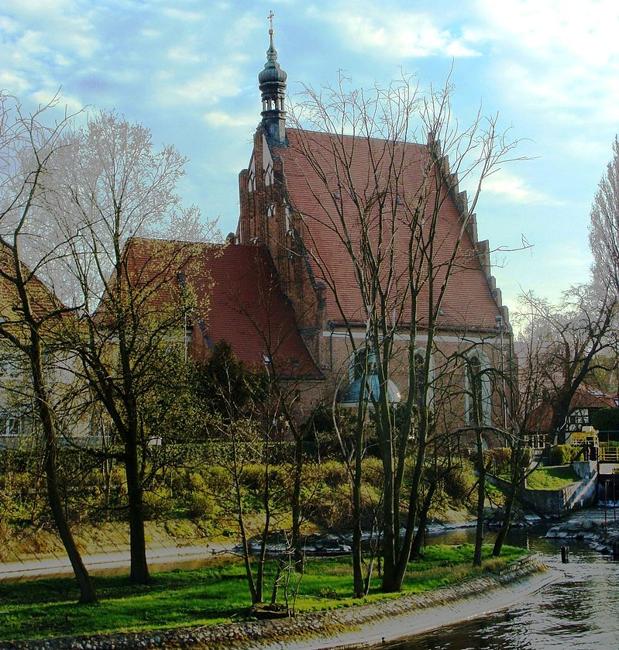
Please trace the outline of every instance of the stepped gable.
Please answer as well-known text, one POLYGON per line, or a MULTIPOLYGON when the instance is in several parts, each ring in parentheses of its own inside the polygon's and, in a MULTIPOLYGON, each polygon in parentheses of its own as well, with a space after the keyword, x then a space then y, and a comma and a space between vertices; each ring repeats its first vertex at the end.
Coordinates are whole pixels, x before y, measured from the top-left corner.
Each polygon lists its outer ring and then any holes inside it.
MULTIPOLYGON (((354 204, 346 189, 338 188, 337 174, 332 170, 334 158, 332 153, 334 135, 288 128, 286 133, 289 146, 270 146, 273 155, 282 161, 286 192, 292 208, 302 218, 302 235, 316 280, 324 280, 320 267, 311 259, 313 254, 318 254, 334 278, 347 320, 354 322, 365 322, 363 305, 349 257, 334 227, 338 219, 333 202, 334 193, 343 198, 345 213, 354 214, 354 204), (304 147, 309 147, 334 186, 327 188, 303 153, 304 147)), ((440 264, 447 260, 461 231, 464 215, 469 217, 464 231, 457 266, 449 282, 439 321, 441 329, 496 331, 497 316, 507 317, 507 310, 501 304, 500 291, 490 273, 489 250, 488 242, 477 242, 475 215, 468 215, 465 192, 458 192, 456 176, 449 173, 447 158, 442 158, 443 174, 452 189, 447 189, 447 182, 441 189, 445 194, 434 240, 435 263, 440 264)), ((381 176, 388 177, 388 165, 402 156, 404 172, 400 181, 404 201, 410 200, 427 179, 424 169, 428 165, 429 146, 404 142, 385 155, 385 140, 343 136, 346 155, 350 160, 351 185, 359 192, 367 188, 368 195, 373 194, 381 176), (383 162, 377 166, 378 174, 373 173, 373 163, 382 156, 383 162)), ((332 295, 327 291, 326 319, 336 323, 343 319, 332 295)), ((396 264, 407 262, 406 237, 395 234, 396 264)), ((418 313, 423 327, 423 315, 428 307, 428 291, 423 290, 418 313)), ((354 240, 359 221, 352 218, 348 224, 354 240)), ((406 269, 402 265, 399 291, 404 291, 406 269)))

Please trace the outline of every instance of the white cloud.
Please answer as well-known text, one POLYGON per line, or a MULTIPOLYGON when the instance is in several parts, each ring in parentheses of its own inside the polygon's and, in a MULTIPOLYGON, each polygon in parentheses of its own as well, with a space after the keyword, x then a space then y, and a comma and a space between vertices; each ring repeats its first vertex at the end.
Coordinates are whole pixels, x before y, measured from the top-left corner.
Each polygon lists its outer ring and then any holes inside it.
POLYGON ((616 44, 619 31, 619 7, 615 0, 599 0, 595 2, 566 2, 562 0, 501 0, 476 0, 477 25, 466 33, 469 39, 478 46, 487 43, 491 44, 496 77, 510 100, 529 110, 543 112, 554 121, 572 125, 582 122, 584 116, 593 122, 619 123, 619 49, 616 44))
POLYGON ((167 58, 176 63, 186 64, 199 63, 204 60, 204 57, 202 56, 194 49, 185 45, 181 45, 172 47, 167 50, 167 58))
POLYGON ((555 199, 548 195, 529 186, 526 181, 518 176, 502 170, 500 170, 491 175, 484 181, 483 188, 484 194, 493 194, 498 196, 507 201, 520 204, 534 204, 561 205, 561 201, 555 199))
POLYGON ((38 105, 45 106, 54 102, 58 101, 58 106, 62 109, 66 108, 69 113, 74 113, 83 109, 84 107, 83 103, 77 98, 64 94, 58 92, 58 89, 42 89, 31 94, 30 96, 38 105))
POLYGON ((250 112, 239 114, 229 113, 222 111, 210 111, 205 113, 203 117, 207 124, 215 128, 240 128, 245 129, 255 127, 258 121, 258 113, 253 110, 250 112))
POLYGON ((193 22, 202 21, 204 18, 204 13, 198 11, 194 11, 170 7, 165 7, 162 11, 163 15, 173 19, 185 22, 193 22))
POLYGON ((0 88, 14 94, 22 94, 30 87, 30 83, 22 76, 10 71, 5 70, 0 72, 0 88))
POLYGON ((160 91, 162 101, 169 103, 188 102, 205 105, 211 105, 215 104, 224 97, 232 97, 238 95, 241 90, 239 83, 240 74, 236 67, 224 64, 219 66, 216 75, 211 72, 202 73, 185 81, 181 81, 168 72, 162 73, 161 79, 165 84, 160 91))
POLYGON ((427 13, 387 7, 365 2, 341 2, 329 10, 312 8, 310 12, 313 18, 322 19, 334 25, 349 47, 360 52, 393 58, 400 60, 409 58, 435 56, 460 57, 478 56, 478 52, 468 43, 465 35, 456 36, 448 29, 440 26, 434 17, 427 13))

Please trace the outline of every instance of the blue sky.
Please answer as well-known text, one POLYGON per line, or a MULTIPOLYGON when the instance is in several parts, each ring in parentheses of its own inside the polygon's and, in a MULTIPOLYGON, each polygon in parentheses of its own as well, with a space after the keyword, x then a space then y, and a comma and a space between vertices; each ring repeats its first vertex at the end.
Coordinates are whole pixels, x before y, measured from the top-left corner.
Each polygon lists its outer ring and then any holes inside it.
POLYGON ((4 0, 0 5, 0 87, 20 97, 27 106, 48 100, 60 86, 68 108, 94 107, 114 110, 151 128, 156 144, 172 143, 190 159, 181 190, 186 203, 197 203, 206 218, 218 218, 223 234, 235 229, 238 212, 237 174, 248 162, 253 131, 259 120, 260 103, 256 77, 265 60, 269 8, 275 12, 276 43, 293 98, 302 83, 318 86, 335 81, 339 68, 347 72, 358 87, 387 82, 404 70, 417 75, 422 85, 442 83, 453 63, 456 115, 466 122, 482 103, 485 113, 499 112, 502 125, 511 128, 511 137, 524 140, 517 152, 531 159, 506 166, 489 181, 477 213, 480 238, 490 238, 491 248, 517 248, 523 237, 534 246, 526 251, 494 254, 495 272, 506 303, 514 307, 519 289, 530 289, 554 299, 571 284, 586 280, 590 263, 587 239, 590 204, 610 154, 619 119, 619 5, 615 1, 529 0, 412 1, 376 0, 161 1, 153 0, 4 0))

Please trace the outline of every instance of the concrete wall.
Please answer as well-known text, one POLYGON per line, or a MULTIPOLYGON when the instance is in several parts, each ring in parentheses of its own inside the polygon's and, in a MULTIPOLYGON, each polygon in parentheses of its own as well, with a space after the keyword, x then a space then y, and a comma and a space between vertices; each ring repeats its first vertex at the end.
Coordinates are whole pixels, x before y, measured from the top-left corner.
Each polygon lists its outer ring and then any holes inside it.
MULTIPOLYGON (((561 489, 555 490, 538 490, 527 488, 520 490, 519 499, 523 505, 530 507, 535 512, 541 515, 550 515, 558 516, 575 509, 581 508, 591 504, 596 499, 597 473, 594 469, 592 474, 580 481, 571 484, 561 489)), ((492 482, 500 486, 509 487, 509 483, 497 477, 492 477, 492 482)))

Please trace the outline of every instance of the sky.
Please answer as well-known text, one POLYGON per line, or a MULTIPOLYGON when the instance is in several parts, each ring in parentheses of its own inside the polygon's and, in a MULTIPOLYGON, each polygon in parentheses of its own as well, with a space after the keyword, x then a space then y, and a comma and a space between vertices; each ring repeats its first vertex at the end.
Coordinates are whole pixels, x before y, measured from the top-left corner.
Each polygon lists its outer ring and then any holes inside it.
POLYGON ((185 204, 198 204, 205 219, 217 219, 223 234, 235 230, 238 217, 238 172, 247 166, 261 107, 256 75, 264 66, 269 12, 272 8, 279 61, 288 74, 288 90, 293 102, 305 83, 316 88, 335 82, 341 69, 357 88, 389 83, 404 71, 415 75, 422 87, 442 84, 451 69, 455 117, 467 124, 481 106, 484 114, 499 114, 499 122, 519 144, 516 155, 526 158, 504 166, 486 182, 477 211, 479 239, 490 239, 495 275, 505 303, 515 309, 519 292, 528 289, 555 301, 570 285, 587 281, 591 259, 588 247, 589 211, 598 183, 611 156, 611 144, 619 125, 619 4, 614 0, 472 0, 420 2, 413 0, 235 0, 2 0, 0 7, 0 88, 19 97, 26 107, 46 102, 60 89, 67 109, 110 109, 151 129, 155 145, 172 144, 189 159, 180 190, 185 204), (532 245, 520 251, 523 240, 532 245))

